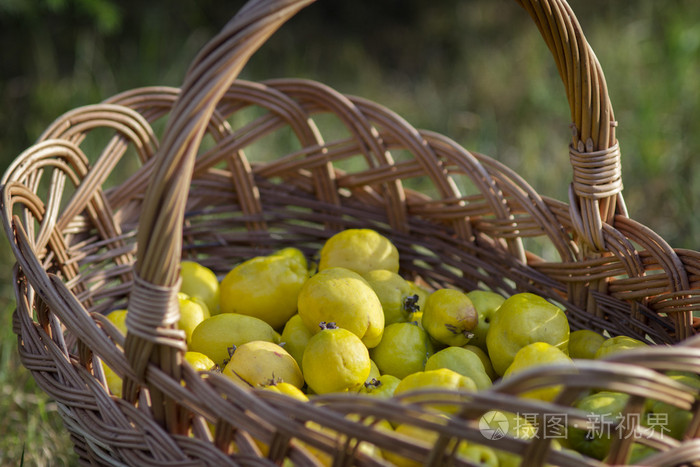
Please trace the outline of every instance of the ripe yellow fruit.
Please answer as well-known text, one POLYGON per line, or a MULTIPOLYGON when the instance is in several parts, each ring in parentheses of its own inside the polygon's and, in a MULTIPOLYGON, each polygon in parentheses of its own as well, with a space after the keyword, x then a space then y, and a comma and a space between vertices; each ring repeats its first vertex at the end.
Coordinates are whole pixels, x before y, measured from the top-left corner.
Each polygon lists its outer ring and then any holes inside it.
POLYGON ((476 355, 481 359, 484 369, 486 373, 492 381, 496 380, 498 377, 494 370, 488 355, 483 349, 470 343, 461 347, 470 351, 476 355))
POLYGON ((276 381, 271 384, 266 385, 262 386, 262 389, 286 395, 292 398, 305 402, 309 401, 308 397, 301 389, 294 385, 287 382, 281 381, 276 381))
MULTIPOLYGON (((507 379, 512 375, 534 367, 551 364, 574 366, 574 361, 559 348, 544 342, 536 342, 523 347, 519 350, 514 357, 513 361, 504 374, 502 378, 507 379)), ((543 388, 530 391, 523 393, 522 397, 542 400, 547 401, 553 401, 561 390, 561 385, 543 388)))
POLYGON ((193 330, 189 350, 201 352, 209 357, 218 365, 223 368, 230 357, 230 350, 247 342, 258 340, 262 340, 279 343, 279 336, 269 324, 255 317, 232 313, 220 313, 204 320, 193 330))
POLYGON ((487 350, 486 341, 486 336, 493 316, 498 310, 506 298, 495 292, 480 290, 474 290, 466 293, 472 302, 477 312, 478 318, 478 322, 476 326, 473 330, 474 336, 469 342, 471 344, 481 348, 485 351, 487 350))
POLYGON ((612 354, 619 352, 628 351, 640 347, 646 347, 647 344, 637 339, 628 336, 620 335, 605 340, 594 354, 594 359, 600 359, 612 354))
MULTIPOLYGON (((566 439, 568 446, 585 455, 602 461, 608 454, 614 438, 621 437, 622 432, 615 430, 606 430, 598 428, 605 422, 612 423, 612 426, 627 423, 625 417, 625 409, 629 399, 629 394, 613 391, 603 390, 585 396, 575 402, 574 407, 588 414, 589 420, 594 420, 597 427, 590 430, 581 429, 576 424, 567 426, 566 439)), ((645 466, 654 464, 641 464, 645 466)))
POLYGON ((100 360, 100 361, 107 385, 108 388, 111 394, 117 397, 122 397, 122 391, 123 381, 121 377, 113 370, 110 367, 100 360))
POLYGON ((180 271, 181 281, 180 292, 184 293, 191 297, 196 297, 205 302, 210 314, 217 314, 219 311, 219 282, 215 273, 210 269, 196 262, 186 260, 181 262, 180 271))
POLYGON ((269 255, 251 258, 236 266, 225 276, 220 285, 220 307, 222 313, 237 313, 256 317, 266 322, 275 329, 281 329, 287 321, 297 310, 297 298, 302 286, 309 277, 306 259, 301 251, 295 248, 286 248, 269 255))
POLYGON ((120 309, 109 312, 105 317, 124 335, 126 335, 127 331, 125 322, 127 314, 127 309, 120 309))
POLYGON ((499 467, 500 465, 497 455, 494 449, 491 448, 482 444, 462 442, 459 447, 459 456, 470 461, 476 465, 484 467, 499 467))
POLYGON ((319 326, 321 322, 334 323, 339 327, 349 330, 361 339, 364 344, 369 348, 376 346, 381 339, 384 328, 384 314, 378 297, 364 278, 358 274, 346 268, 334 267, 321 271, 308 279, 301 289, 298 299, 298 312, 307 328, 315 334, 320 330, 319 326))
POLYGON ((292 356, 277 344, 267 341, 251 341, 236 347, 229 361, 223 370, 223 374, 237 381, 242 380, 251 387, 256 387, 268 385, 278 382, 286 382, 298 388, 303 386, 304 380, 301 370, 292 356))
POLYGON ((412 373, 423 370, 428 357, 433 353, 433 347, 426 332, 413 322, 404 322, 391 324, 384 329, 383 337, 379 344, 370 350, 370 355, 382 374, 389 374, 401 379, 412 373))
POLYGON ((293 356, 297 363, 301 366, 302 359, 304 350, 313 333, 308 329, 299 315, 295 314, 286 323, 280 337, 280 343, 288 353, 293 356))
MULTIPOLYGON (((482 432, 489 436, 502 436, 503 434, 517 439, 528 440, 534 438, 537 434, 537 427, 530 422, 528 418, 515 413, 498 410, 495 410, 485 413, 480 420, 479 426, 482 432)), ((503 450, 495 450, 499 467, 518 467, 522 465, 527 465, 519 454, 503 450)), ((557 449, 555 443, 558 439, 552 439, 552 448, 557 449)))
POLYGON ((377 397, 384 398, 389 398, 393 396, 396 388, 401 380, 393 375, 386 374, 377 377, 369 378, 367 380, 360 389, 359 394, 366 394, 377 397))
POLYGON ((492 381, 486 373, 484 366, 480 358, 474 353, 461 347, 450 346, 431 355, 426 362, 425 367, 425 371, 443 368, 447 368, 472 379, 479 390, 487 389, 492 385, 492 381))
MULTIPOLYGON (((122 378, 115 373, 110 367, 100 360, 101 365, 110 393, 120 398, 122 394, 122 378)), ((115 310, 106 315, 106 318, 125 336, 127 332, 125 321, 127 313, 127 309, 118 309, 120 310, 115 310)))
POLYGON ((343 328, 333 326, 329 323, 326 327, 312 337, 307 344, 302 361, 302 368, 304 377, 309 387, 317 394, 323 394, 333 392, 357 391, 366 380, 371 370, 371 365, 368 350, 357 335, 343 328))
POLYGON ((452 370, 445 368, 442 368, 433 370, 416 372, 403 378, 396 389, 395 394, 399 394, 413 390, 430 388, 445 389, 456 389, 470 391, 476 391, 476 386, 473 380, 452 370))
POLYGON ((398 274, 384 269, 378 269, 367 272, 363 276, 378 296, 384 313, 385 326, 397 322, 403 322, 407 321, 409 312, 406 306, 406 300, 413 295, 411 285, 398 274))
POLYGON ((368 375, 368 379, 375 378, 377 378, 382 375, 378 367, 374 361, 370 358, 370 374, 368 375))
MULTIPOLYGON (((346 435, 335 431, 328 427, 319 424, 313 421, 307 421, 305 424, 307 428, 318 432, 333 439, 339 450, 348 447, 348 440, 346 435)), ((335 465, 333 457, 326 452, 316 447, 300 441, 300 444, 316 457, 320 465, 326 467, 331 467, 335 465)), ((366 441, 362 441, 354 448, 368 456, 381 461, 383 458, 381 451, 377 446, 366 441)), ((376 429, 390 429, 389 423, 384 420, 385 424, 377 424, 376 429), (384 428, 387 424, 389 428, 384 428)), ((358 417, 354 414, 348 414, 346 418, 353 421, 359 421, 358 417)))
MULTIPOLYGON (((495 452, 490 448, 483 445, 467 443, 466 441, 460 441, 456 448, 456 457, 463 461, 468 461, 476 465, 487 467, 497 467, 498 463, 495 452)), ((439 437, 437 432, 409 424, 403 423, 396 427, 395 432, 401 435, 409 437, 420 443, 428 443, 428 445, 434 445, 439 437)), ((386 452, 384 457, 398 467, 418 467, 424 465, 424 463, 401 456, 393 452, 386 452)), ((451 452, 454 448, 454 441, 446 447, 446 452, 451 452)))
POLYGON ((211 317, 206 304, 181 292, 178 295, 180 314, 180 318, 178 324, 178 328, 185 331, 187 344, 190 345, 192 333, 197 326, 205 319, 211 317))
MULTIPOLYGON (((398 425, 394 431, 399 434, 411 438, 417 442, 422 443, 427 443, 430 445, 434 445, 439 437, 437 432, 419 427, 414 425, 402 423, 398 425)), ((425 464, 416 460, 405 457, 390 451, 384 453, 385 458, 391 462, 394 465, 401 467, 418 467, 425 464)))
POLYGON ((606 339, 605 337, 593 331, 585 329, 570 332, 568 351, 570 358, 575 359, 594 359, 596 351, 597 351, 606 339))
POLYGON ((363 385, 358 388, 358 392, 361 392, 366 385, 379 378, 380 378, 381 374, 375 362, 370 358, 370 372, 367 377, 363 385))
POLYGON ((478 318, 476 310, 471 301, 463 292, 453 289, 438 289, 428 296, 423 310, 422 321, 423 326, 430 336, 440 343, 447 345, 461 346, 467 344, 473 335, 472 330, 476 327, 478 318))
POLYGON ((423 311, 414 311, 408 314, 407 322, 409 322, 415 324, 425 331, 422 322, 423 311))
MULTIPOLYGON (((415 372, 402 379, 395 389, 394 394, 396 396, 420 389, 446 389, 459 392, 459 391, 476 392, 478 389, 474 381, 468 377, 446 368, 432 370, 415 372)), ((458 394, 443 394, 445 395, 411 396, 409 402, 419 402, 427 397, 430 401, 438 400, 445 401, 445 404, 439 404, 431 403, 429 407, 441 411, 449 413, 453 413, 457 410, 457 406, 449 404, 458 400, 458 394)))
POLYGON ((398 274, 399 268, 399 256, 398 251, 388 238, 371 229, 347 229, 335 234, 326 241, 320 251, 320 259, 318 267, 319 272, 332 267, 343 267, 362 274, 375 269, 385 269, 398 274))
POLYGON ((545 342, 555 346, 564 352, 568 353, 569 331, 568 320, 563 310, 540 296, 530 293, 518 293, 506 299, 492 318, 486 339, 488 351, 493 367, 497 374, 503 375, 512 362, 515 355, 522 347, 535 342, 545 342))
POLYGON ((185 360, 197 371, 207 371, 212 370, 216 368, 215 362, 205 355, 199 352, 191 351, 187 351, 184 356, 185 360))

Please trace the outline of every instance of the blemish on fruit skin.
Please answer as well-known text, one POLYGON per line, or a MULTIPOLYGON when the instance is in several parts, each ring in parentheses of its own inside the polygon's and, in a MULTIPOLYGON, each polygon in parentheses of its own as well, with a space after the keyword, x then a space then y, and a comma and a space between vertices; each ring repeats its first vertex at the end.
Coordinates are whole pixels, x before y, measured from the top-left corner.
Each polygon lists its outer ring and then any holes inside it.
POLYGON ((456 326, 450 324, 446 324, 444 325, 447 330, 453 334, 458 334, 460 333, 456 327, 456 326))

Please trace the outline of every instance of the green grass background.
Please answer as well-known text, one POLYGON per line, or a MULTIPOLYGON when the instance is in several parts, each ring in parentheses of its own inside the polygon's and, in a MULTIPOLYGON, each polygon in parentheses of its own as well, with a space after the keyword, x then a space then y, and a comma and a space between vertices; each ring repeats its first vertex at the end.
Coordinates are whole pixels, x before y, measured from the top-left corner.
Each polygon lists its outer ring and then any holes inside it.
MULTIPOLYGON (((352 2, 324 1, 309 7, 274 35, 253 58, 242 77, 252 80, 294 75, 320 80, 343 92, 371 98, 398 112, 415 126, 447 134, 467 148, 490 155, 516 170, 541 194, 564 200, 571 175, 567 155, 569 113, 562 85, 548 51, 526 13, 509 0, 382 1, 359 0, 352 2)), ((178 85, 191 58, 243 3, 202 0, 197 2, 89 0, 0 0, 0 110, 0 171, 36 139, 54 118, 74 107, 97 102, 123 90, 146 85, 178 85)), ((571 0, 572 5, 605 71, 616 117, 623 158, 624 194, 631 216, 661 234, 673 247, 699 249, 700 229, 700 172, 697 163, 700 147, 700 2, 689 0, 654 1, 571 0)), ((74 465, 76 461, 54 404, 44 396, 19 361, 10 322, 14 306, 10 269, 13 260, 5 238, 0 242, 0 465, 18 465, 24 450, 26 465, 74 465)))

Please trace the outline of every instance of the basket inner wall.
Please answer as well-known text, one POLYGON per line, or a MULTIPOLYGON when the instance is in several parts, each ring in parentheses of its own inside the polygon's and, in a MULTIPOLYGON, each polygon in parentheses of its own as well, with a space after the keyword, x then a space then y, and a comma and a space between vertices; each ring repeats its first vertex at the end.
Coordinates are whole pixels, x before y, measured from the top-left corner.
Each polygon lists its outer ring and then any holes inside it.
MULTIPOLYGON (((568 311, 573 328, 587 328, 659 342, 673 341, 671 326, 643 303, 619 299, 603 291, 593 293, 600 308, 594 316, 571 299, 572 283, 586 283, 577 275, 563 281, 559 266, 567 264, 625 281, 625 265, 611 254, 596 264, 576 263, 580 256, 572 235, 565 204, 536 194, 524 181, 489 157, 469 152, 444 136, 419 131, 391 111, 369 101, 340 94, 318 83, 296 80, 279 80, 264 84, 236 82, 214 115, 192 181, 185 220, 182 258, 198 260, 222 276, 241 260, 288 246, 300 247, 311 260, 326 238, 342 228, 371 227, 392 238, 401 253, 403 274, 434 287, 484 288, 507 294, 528 290, 554 300, 568 311), (521 244, 541 246, 537 254, 525 250, 521 244)), ((116 132, 130 144, 110 143, 92 167, 108 163, 133 172, 111 174, 104 183, 104 212, 117 227, 118 236, 106 237, 85 212, 64 223, 64 237, 70 261, 80 264, 80 273, 65 281, 89 310, 102 313, 127 306, 137 226, 157 139, 152 128, 163 129, 162 121, 177 95, 177 90, 143 89, 117 96, 108 102, 130 107, 149 121, 144 142, 130 132, 116 132), (136 166, 134 153, 143 165, 136 166)), ((64 129, 63 137, 81 143, 84 133, 64 129)))

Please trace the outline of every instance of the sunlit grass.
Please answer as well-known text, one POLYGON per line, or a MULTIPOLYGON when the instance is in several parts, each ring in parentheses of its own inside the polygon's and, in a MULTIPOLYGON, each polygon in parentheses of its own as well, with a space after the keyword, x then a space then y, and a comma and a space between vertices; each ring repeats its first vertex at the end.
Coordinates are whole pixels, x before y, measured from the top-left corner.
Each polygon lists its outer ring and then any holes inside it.
POLYGON ((0 349, 0 465, 19 465, 23 458, 24 466, 68 466, 77 465, 77 459, 73 452, 68 433, 63 426, 55 404, 36 384, 29 371, 22 366, 17 351, 17 338, 12 331, 12 313, 14 309, 14 298, 11 285, 11 268, 6 266, 12 264, 11 253, 4 237, 0 245, 0 263, 4 265, 0 270, 0 349))

